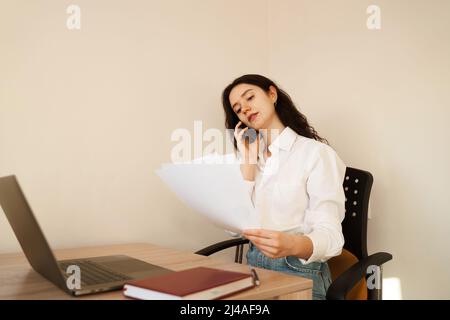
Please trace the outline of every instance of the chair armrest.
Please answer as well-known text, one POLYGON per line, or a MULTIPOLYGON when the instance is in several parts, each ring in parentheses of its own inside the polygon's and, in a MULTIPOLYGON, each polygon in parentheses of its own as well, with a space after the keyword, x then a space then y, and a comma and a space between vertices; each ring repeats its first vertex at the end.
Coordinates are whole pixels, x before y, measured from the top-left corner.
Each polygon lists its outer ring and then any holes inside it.
POLYGON ((388 253, 384 252, 378 252, 360 260, 343 273, 332 282, 328 290, 326 295, 327 299, 332 300, 345 300, 346 296, 350 291, 361 279, 366 277, 367 272, 367 268, 372 265, 380 266, 386 262, 392 259, 392 255, 388 253))
POLYGON ((233 239, 227 240, 211 245, 200 250, 194 253, 201 255, 208 256, 222 250, 232 247, 240 245, 246 244, 250 241, 248 239, 240 238, 236 238, 238 239, 233 239))

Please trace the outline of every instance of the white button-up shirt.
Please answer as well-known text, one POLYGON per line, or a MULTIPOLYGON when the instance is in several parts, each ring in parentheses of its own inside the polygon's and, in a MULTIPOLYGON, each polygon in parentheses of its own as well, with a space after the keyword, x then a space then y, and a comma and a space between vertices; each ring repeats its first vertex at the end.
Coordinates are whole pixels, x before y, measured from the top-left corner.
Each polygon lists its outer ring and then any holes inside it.
POLYGON ((299 135, 287 126, 275 139, 268 148, 271 153, 270 157, 263 159, 264 143, 261 138, 261 142, 255 181, 245 181, 248 187, 248 191, 260 220, 261 227, 265 229, 291 232, 303 234, 309 237, 313 244, 313 254, 306 262, 301 259, 303 263, 309 263, 315 261, 323 262, 341 253, 344 242, 341 223, 345 215, 345 196, 342 185, 344 178, 346 167, 334 150, 329 146, 316 140, 299 135))

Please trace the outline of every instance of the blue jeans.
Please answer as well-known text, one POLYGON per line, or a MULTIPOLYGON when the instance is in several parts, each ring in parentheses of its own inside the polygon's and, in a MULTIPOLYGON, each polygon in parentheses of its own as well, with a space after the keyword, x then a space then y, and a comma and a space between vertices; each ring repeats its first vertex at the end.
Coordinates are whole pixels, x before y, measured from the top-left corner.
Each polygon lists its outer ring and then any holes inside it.
POLYGON ((303 264, 296 256, 291 256, 275 259, 270 258, 266 256, 250 242, 249 249, 246 255, 248 264, 257 267, 282 272, 293 275, 301 276, 313 280, 313 300, 325 300, 326 296, 326 292, 331 283, 331 274, 327 263, 316 262, 312 262, 308 264, 303 264))

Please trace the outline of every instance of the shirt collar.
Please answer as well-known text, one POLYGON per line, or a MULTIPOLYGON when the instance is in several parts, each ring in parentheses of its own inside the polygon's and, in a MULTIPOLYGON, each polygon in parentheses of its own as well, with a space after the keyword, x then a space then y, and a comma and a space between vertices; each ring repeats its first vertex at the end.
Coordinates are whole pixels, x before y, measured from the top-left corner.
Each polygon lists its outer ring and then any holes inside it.
POLYGON ((272 152, 277 149, 285 150, 286 151, 290 151, 297 137, 297 133, 294 131, 289 127, 285 127, 282 132, 278 135, 268 148, 270 152, 272 152))

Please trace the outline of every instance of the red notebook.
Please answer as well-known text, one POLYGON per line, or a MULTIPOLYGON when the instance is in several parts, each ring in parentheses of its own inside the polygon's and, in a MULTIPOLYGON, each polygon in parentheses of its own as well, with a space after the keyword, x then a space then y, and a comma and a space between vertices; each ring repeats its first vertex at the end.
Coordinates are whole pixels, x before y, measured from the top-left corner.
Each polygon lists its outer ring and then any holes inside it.
POLYGON ((200 300, 217 299, 248 288, 255 286, 253 278, 251 274, 221 270, 204 267, 199 267, 162 275, 145 279, 132 281, 125 284, 123 290, 125 296, 137 299, 148 300, 175 300, 179 299, 194 300, 200 300))

